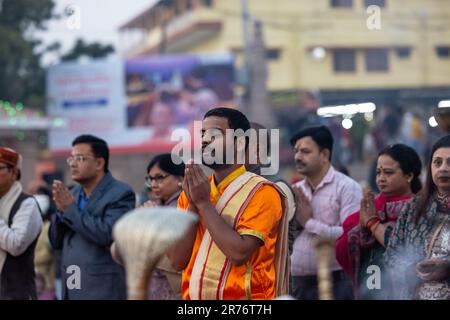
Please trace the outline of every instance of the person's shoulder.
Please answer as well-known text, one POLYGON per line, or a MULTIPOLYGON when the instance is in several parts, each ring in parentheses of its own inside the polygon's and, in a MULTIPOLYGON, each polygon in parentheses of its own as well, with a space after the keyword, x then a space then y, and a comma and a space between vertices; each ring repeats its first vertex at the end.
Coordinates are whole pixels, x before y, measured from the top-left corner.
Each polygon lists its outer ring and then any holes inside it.
POLYGON ((284 196, 293 196, 293 193, 292 188, 286 181, 282 179, 277 176, 273 177, 270 179, 266 176, 260 176, 265 179, 263 184, 273 188, 276 192, 280 193, 284 196))
POLYGON ((20 203, 18 207, 18 211, 25 213, 26 211, 29 215, 41 218, 41 210, 37 201, 32 195, 24 194, 22 194, 21 202, 20 203))
POLYGON ((405 201, 405 204, 404 208, 405 214, 410 215, 411 215, 411 212, 415 212, 422 206, 424 199, 422 194, 415 194, 409 199, 405 201))
POLYGON ((272 202, 275 200, 281 200, 279 191, 273 182, 266 182, 256 191, 254 196, 252 200, 255 201, 272 202))
POLYGON ((125 182, 117 179, 111 176, 111 182, 112 186, 118 190, 122 190, 125 192, 131 191, 134 192, 131 186, 125 182))
POLYGON ((357 181, 350 177, 338 171, 335 171, 335 177, 334 182, 338 185, 343 188, 356 189, 362 190, 360 185, 357 181))
POLYGON ((291 187, 288 182, 278 176, 275 176, 271 179, 267 179, 272 182, 276 185, 283 188, 288 188, 290 189, 291 187))
POLYGON ((263 187, 267 186, 271 188, 276 189, 276 188, 274 185, 277 183, 276 182, 266 176, 247 171, 245 174, 247 175, 248 181, 256 185, 262 183, 262 186, 257 190, 260 191, 263 187))
POLYGON ((136 194, 130 185, 122 181, 116 179, 110 176, 110 180, 106 187, 102 186, 104 199, 110 199, 106 201, 126 201, 134 204, 136 200, 136 194))
MULTIPOLYGON (((425 217, 421 217, 421 218, 417 220, 417 216, 418 212, 421 208, 423 199, 420 195, 414 195, 408 200, 404 201, 404 204, 401 209, 399 213, 397 221, 403 221, 400 223, 403 227, 406 225, 410 226, 414 226, 413 229, 419 228, 423 224, 426 219, 425 217)), ((427 211, 425 215, 427 215, 427 211)), ((425 224, 426 226, 426 221, 425 224)))
POLYGON ((287 182, 283 180, 278 180, 280 181, 275 182, 275 184, 288 198, 292 196, 293 198, 294 196, 294 194, 292 188, 287 182))
POLYGON ((32 207, 39 208, 39 206, 37 200, 31 195, 27 194, 23 194, 23 196, 21 200, 21 206, 25 205, 28 206, 32 207))

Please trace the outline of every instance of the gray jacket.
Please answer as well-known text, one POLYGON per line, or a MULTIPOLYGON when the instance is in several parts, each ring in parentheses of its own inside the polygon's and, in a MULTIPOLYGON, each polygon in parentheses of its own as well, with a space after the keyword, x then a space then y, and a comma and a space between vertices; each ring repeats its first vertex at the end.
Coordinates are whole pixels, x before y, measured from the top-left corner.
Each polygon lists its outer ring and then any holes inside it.
POLYGON ((65 210, 61 216, 53 215, 49 232, 50 242, 55 249, 62 249, 61 262, 61 272, 63 290, 62 295, 64 299, 126 299, 126 286, 124 268, 114 262, 110 253, 110 246, 112 242, 112 229, 115 222, 123 215, 135 207, 135 194, 129 186, 117 180, 108 172, 98 184, 91 195, 86 206, 82 211, 78 207, 79 196, 82 189, 80 185, 75 186, 71 191, 75 198, 75 203, 65 210))

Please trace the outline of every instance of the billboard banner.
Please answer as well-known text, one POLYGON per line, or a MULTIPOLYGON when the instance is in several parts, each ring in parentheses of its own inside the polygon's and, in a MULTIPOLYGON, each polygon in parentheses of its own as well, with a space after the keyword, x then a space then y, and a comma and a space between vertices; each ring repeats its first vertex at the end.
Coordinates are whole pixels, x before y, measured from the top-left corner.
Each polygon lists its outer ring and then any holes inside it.
POLYGON ((234 60, 230 54, 209 54, 207 55, 170 55, 141 57, 122 61, 118 59, 95 60, 85 63, 63 63, 49 68, 47 76, 48 115, 63 118, 66 123, 65 127, 51 129, 49 135, 49 147, 54 152, 67 151, 76 136, 86 133, 96 135, 106 140, 113 151, 134 152, 158 152, 168 148, 176 142, 170 140, 172 131, 179 128, 190 128, 194 120, 201 120, 208 109, 217 106, 234 106, 233 83, 234 60))

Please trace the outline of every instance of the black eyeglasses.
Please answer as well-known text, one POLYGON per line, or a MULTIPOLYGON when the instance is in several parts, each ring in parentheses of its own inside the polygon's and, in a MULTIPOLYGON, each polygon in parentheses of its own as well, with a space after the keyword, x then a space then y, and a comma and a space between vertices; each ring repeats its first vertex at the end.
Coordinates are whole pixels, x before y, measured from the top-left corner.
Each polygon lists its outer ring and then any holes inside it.
POLYGON ((170 175, 168 174, 166 175, 158 175, 154 177, 148 176, 145 177, 145 183, 147 187, 151 187, 152 182, 154 181, 158 184, 161 184, 164 180, 166 178, 170 175))

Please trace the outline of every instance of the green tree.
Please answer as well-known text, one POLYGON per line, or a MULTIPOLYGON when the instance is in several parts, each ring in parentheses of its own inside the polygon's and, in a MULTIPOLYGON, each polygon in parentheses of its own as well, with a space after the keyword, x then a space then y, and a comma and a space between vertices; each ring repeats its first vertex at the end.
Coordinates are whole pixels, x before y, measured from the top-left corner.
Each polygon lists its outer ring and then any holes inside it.
POLYGON ((14 102, 24 102, 26 106, 41 108, 44 106, 45 83, 45 72, 39 63, 42 55, 47 49, 39 49, 41 42, 34 37, 35 31, 41 30, 45 30, 46 24, 52 18, 56 17, 53 12, 55 5, 53 0, 0 0, 0 100, 6 100, 14 102))
POLYGON ((99 43, 86 43, 81 39, 77 39, 77 40, 73 48, 66 54, 62 56, 61 60, 64 61, 76 60, 78 57, 85 56, 93 58, 100 58, 105 57, 114 52, 113 46, 109 45, 103 45, 99 43))

